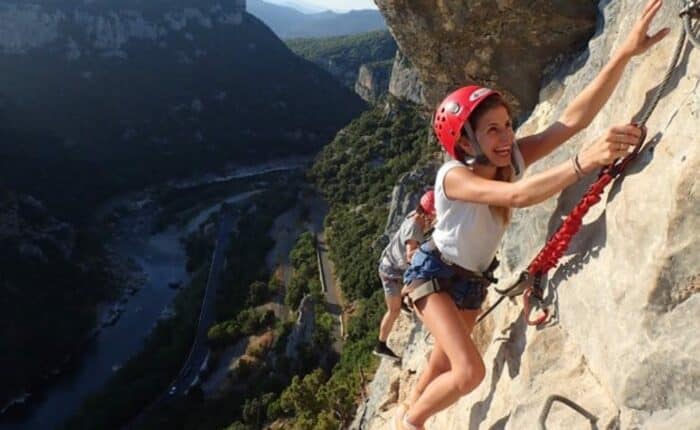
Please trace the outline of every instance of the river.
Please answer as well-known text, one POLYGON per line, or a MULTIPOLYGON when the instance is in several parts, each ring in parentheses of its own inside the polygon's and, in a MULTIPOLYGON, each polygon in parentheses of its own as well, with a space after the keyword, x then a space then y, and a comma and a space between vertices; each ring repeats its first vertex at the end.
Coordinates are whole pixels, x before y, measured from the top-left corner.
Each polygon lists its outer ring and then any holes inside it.
MULTIPOLYGON (((110 204, 127 202, 139 209, 122 218, 116 227, 117 234, 109 246, 120 258, 131 259, 137 266, 144 283, 125 303, 117 305, 121 315, 114 325, 102 327, 97 336, 89 342, 84 352, 72 369, 57 377, 39 393, 31 396, 27 404, 20 407, 11 408, 5 416, 0 417, 0 430, 45 430, 58 426, 71 416, 76 413, 85 399, 100 388, 121 365, 143 348, 143 341, 160 318, 167 316, 170 304, 178 291, 169 286, 173 283, 186 284, 189 279, 185 269, 186 263, 186 254, 180 239, 218 208, 218 204, 203 210, 184 226, 180 227, 171 226, 158 234, 150 234, 155 212, 145 201, 142 192, 137 199, 132 195, 114 199, 110 204)), ((185 184, 194 185, 221 181, 227 178, 238 178, 298 169, 304 165, 299 158, 268 162, 258 166, 244 166, 220 175, 208 175, 205 180, 195 178, 172 185, 185 189, 185 184)), ((248 191, 221 199, 229 202, 242 201, 256 193, 248 191)))

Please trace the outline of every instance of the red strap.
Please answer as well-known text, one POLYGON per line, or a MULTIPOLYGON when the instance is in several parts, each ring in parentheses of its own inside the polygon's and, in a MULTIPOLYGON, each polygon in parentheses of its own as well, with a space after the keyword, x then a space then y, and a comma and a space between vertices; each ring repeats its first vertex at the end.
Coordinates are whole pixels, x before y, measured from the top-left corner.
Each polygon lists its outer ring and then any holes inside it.
POLYGON ((574 236, 580 229, 582 224, 582 220, 591 207, 601 200, 601 195, 607 185, 612 181, 613 177, 608 173, 603 173, 595 183, 594 182, 581 200, 566 218, 555 233, 548 241, 542 249, 529 265, 527 270, 533 276, 538 273, 543 274, 557 265, 559 260, 565 252, 574 236))
MULTIPOLYGON (((630 162, 636 158, 646 137, 646 130, 645 126, 639 126, 642 131, 642 135, 634 151, 626 157, 611 164, 601 170, 599 177, 589 188, 580 201, 565 219, 554 234, 547 242, 530 264, 527 270, 532 277, 540 277, 556 266, 573 239, 582 226, 582 220, 592 206, 599 202, 606 186, 616 177, 623 172, 630 162)), ((529 318, 531 296, 540 299, 543 291, 534 291, 533 287, 529 287, 524 296, 525 317, 529 325, 539 325, 547 321, 549 316, 546 310, 542 317, 534 319, 529 318)))
POLYGON ((530 264, 527 270, 534 277, 537 273, 542 275, 557 265, 574 236, 579 231, 582 224, 582 220, 591 207, 601 200, 601 196, 606 186, 616 177, 624 171, 631 161, 635 159, 646 137, 646 130, 644 126, 635 124, 641 129, 642 133, 639 142, 634 151, 624 158, 616 161, 601 170, 598 180, 591 185, 580 201, 530 264))

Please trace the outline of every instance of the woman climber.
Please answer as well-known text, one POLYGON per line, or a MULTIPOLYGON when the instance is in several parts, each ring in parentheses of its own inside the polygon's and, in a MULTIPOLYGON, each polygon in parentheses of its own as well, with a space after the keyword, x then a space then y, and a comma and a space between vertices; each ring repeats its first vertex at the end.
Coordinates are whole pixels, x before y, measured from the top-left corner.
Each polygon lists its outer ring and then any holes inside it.
POLYGON ((437 220, 432 239, 421 246, 414 256, 404 278, 416 310, 436 340, 426 368, 420 376, 406 402, 400 405, 395 414, 395 430, 421 430, 428 419, 477 387, 485 376, 484 363, 471 337, 476 317, 485 298, 487 285, 482 276, 492 261, 510 218, 512 209, 537 204, 560 192, 584 176, 628 154, 640 141, 641 131, 633 125, 612 126, 596 141, 566 162, 518 181, 526 167, 550 153, 578 132, 588 126, 609 98, 631 58, 646 51, 669 33, 664 29, 650 37, 647 32, 654 17, 662 5, 662 0, 650 0, 632 30, 592 82, 567 106, 559 120, 540 133, 515 140, 510 109, 499 93, 490 89, 471 86, 461 88, 447 96, 439 106, 433 120, 433 129, 441 145, 451 158, 438 171, 434 188, 437 220))

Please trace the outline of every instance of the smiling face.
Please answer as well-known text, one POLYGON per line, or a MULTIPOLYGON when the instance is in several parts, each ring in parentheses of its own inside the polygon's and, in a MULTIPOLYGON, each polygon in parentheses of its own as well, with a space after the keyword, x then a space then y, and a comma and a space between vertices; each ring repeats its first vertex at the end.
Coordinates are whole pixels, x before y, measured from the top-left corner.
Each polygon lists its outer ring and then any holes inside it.
MULTIPOLYGON (((503 104, 498 104, 484 110, 476 115, 476 123, 473 125, 475 133, 482 151, 492 164, 497 167, 504 167, 511 164, 511 156, 514 139, 514 134, 511 117, 508 109, 503 104)), ((473 155, 473 151, 467 138, 463 135, 458 144, 466 153, 473 155)))

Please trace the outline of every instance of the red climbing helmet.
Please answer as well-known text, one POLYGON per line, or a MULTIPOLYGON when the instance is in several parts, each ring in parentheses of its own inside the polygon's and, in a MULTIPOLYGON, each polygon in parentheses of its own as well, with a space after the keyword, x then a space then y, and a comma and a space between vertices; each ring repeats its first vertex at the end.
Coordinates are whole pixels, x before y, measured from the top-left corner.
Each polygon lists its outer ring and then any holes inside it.
POLYGON ((420 206, 425 213, 429 215, 435 215, 435 199, 433 190, 429 190, 422 195, 420 199, 420 206))
POLYGON ((492 95, 499 93, 491 89, 474 85, 470 85, 461 88, 449 94, 440 104, 435 114, 433 121, 433 129, 440 143, 443 147, 454 159, 458 158, 455 150, 456 144, 462 134, 464 128, 469 135, 470 142, 478 156, 482 153, 481 149, 478 144, 469 125, 468 120, 473 111, 487 98, 492 95))

